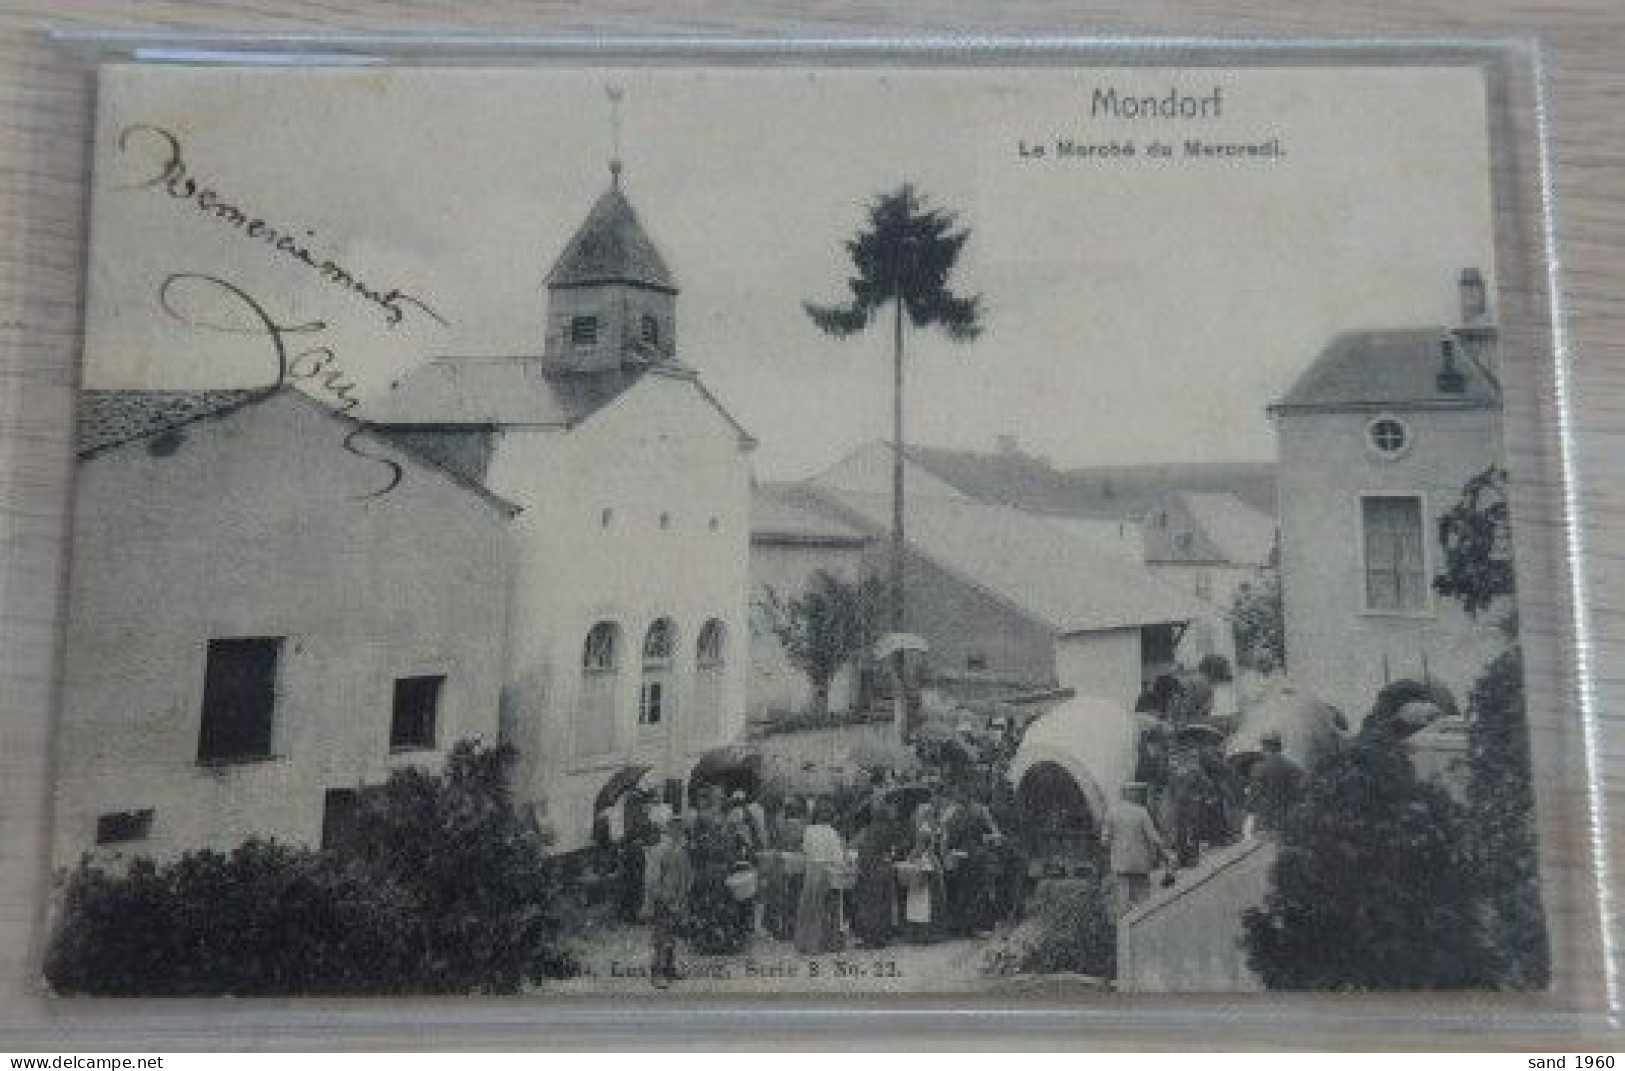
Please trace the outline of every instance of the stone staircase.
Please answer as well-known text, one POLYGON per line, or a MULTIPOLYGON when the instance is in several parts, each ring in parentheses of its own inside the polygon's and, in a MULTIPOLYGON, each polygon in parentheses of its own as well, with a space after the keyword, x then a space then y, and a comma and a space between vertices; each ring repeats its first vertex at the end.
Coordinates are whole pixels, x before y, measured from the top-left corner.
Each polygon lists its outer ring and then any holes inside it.
POLYGON ((1169 888, 1154 887, 1151 897, 1124 916, 1118 923, 1118 990, 1130 992, 1234 992, 1262 990, 1262 982, 1246 967, 1241 917, 1246 908, 1261 905, 1267 890, 1269 870, 1277 852, 1274 843, 1266 839, 1251 837, 1231 846, 1206 851, 1195 868, 1179 871, 1177 884, 1169 888))

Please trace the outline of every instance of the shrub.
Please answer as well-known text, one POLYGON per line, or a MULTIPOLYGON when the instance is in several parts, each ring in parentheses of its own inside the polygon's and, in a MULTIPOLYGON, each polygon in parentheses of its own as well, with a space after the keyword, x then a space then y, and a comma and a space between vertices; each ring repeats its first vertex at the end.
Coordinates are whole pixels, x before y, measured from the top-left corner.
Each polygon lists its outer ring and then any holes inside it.
POLYGON ((1232 682, 1233 676, 1230 661, 1221 654, 1213 653, 1205 656, 1198 663, 1198 672, 1213 684, 1222 684, 1232 682))
POLYGON ((1273 572, 1256 583, 1244 583, 1238 588, 1230 615, 1238 657, 1241 664, 1250 669, 1275 668, 1287 665, 1282 591, 1279 576, 1273 572))
POLYGON ((164 866, 139 858, 120 876, 83 861, 67 883, 62 920, 46 958, 45 973, 58 992, 109 995, 180 996, 226 994, 277 995, 393 991, 408 972, 409 905, 396 888, 344 859, 255 839, 228 853, 197 851, 164 866))
POLYGON ((1504 984, 1516 987, 1540 987, 1550 980, 1549 948, 1540 892, 1521 650, 1516 644, 1492 661, 1469 693, 1469 776, 1467 794, 1472 823, 1474 855, 1481 888, 1487 889, 1494 938, 1505 953, 1504 984))
POLYGON ((511 808, 505 776, 512 752, 465 743, 455 747, 443 776, 412 770, 397 772, 385 786, 364 794, 354 834, 335 850, 317 851, 254 839, 228 853, 196 850, 164 864, 138 858, 119 874, 85 861, 68 876, 45 966, 46 977, 60 993, 151 996, 513 992, 525 982, 569 972, 573 964, 559 949, 560 925, 553 911, 558 887, 538 833, 511 808))
POLYGON ((364 795, 348 849, 372 872, 388 875, 406 896, 419 923, 413 930, 414 989, 425 992, 513 992, 525 981, 571 973, 572 963, 559 949, 562 926, 554 911, 560 884, 540 833, 514 811, 507 776, 515 754, 510 747, 487 749, 465 742, 454 748, 440 777, 413 768, 397 772, 384 787, 364 795))
POLYGON ((1027 916, 1007 940, 1021 973, 1068 972, 1103 978, 1116 976, 1116 924, 1111 905, 1110 878, 1101 871, 1091 870, 1076 878, 1048 880, 1040 884, 1027 905, 1027 916))
POLYGON ((1460 988, 1494 985, 1499 965, 1483 924, 1483 902, 1471 865, 1465 812, 1441 787, 1417 779, 1403 743, 1383 734, 1366 736, 1315 765, 1302 804, 1289 815, 1279 833, 1280 849, 1263 907, 1248 909, 1243 918, 1248 964, 1270 988, 1348 990, 1460 988))

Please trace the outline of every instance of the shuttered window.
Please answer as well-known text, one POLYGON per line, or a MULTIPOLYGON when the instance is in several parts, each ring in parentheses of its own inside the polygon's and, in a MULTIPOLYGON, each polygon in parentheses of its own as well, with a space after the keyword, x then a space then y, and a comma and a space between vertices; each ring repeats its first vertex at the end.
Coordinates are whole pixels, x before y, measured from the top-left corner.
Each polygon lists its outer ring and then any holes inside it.
POLYGON ((1380 612, 1418 612, 1428 608, 1421 501, 1419 496, 1385 496, 1362 498, 1365 567, 1366 609, 1380 612))

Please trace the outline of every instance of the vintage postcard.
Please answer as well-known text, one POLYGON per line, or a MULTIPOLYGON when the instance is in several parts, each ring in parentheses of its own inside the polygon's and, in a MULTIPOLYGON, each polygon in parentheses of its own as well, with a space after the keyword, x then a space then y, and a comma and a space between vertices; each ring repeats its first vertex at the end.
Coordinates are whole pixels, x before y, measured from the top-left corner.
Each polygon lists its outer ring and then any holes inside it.
POLYGON ((1485 72, 1472 66, 459 69, 112 65, 101 71, 54 835, 53 932, 41 971, 58 995, 517 993, 551 995, 1093 992, 1541 988, 1549 972, 1534 839, 1502 439, 1503 368, 1546 358, 1501 346, 1485 72))

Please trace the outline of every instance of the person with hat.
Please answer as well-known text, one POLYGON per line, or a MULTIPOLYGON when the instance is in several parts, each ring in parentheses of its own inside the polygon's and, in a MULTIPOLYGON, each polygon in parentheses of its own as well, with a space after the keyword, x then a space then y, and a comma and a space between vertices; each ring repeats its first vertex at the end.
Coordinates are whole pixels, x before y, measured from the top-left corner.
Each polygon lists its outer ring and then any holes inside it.
POLYGON ((1282 736, 1277 730, 1270 730, 1263 735, 1260 742, 1262 755, 1253 765, 1246 795, 1247 808, 1254 816, 1257 830, 1264 833, 1276 833, 1302 797, 1306 778, 1303 767, 1284 753, 1282 736))
POLYGON ((1126 782, 1121 788, 1121 799, 1109 809, 1102 827, 1102 837, 1108 847, 1112 874, 1115 915, 1120 918, 1150 894, 1150 873, 1169 858, 1169 853, 1163 838, 1145 805, 1148 789, 1146 782, 1126 782))
POLYGON ((692 868, 684 841, 683 819, 670 806, 660 803, 651 809, 650 819, 660 830, 659 840, 649 851, 645 869, 645 910, 651 921, 651 982, 655 987, 664 989, 677 979, 676 942, 682 928, 693 878, 692 868))

